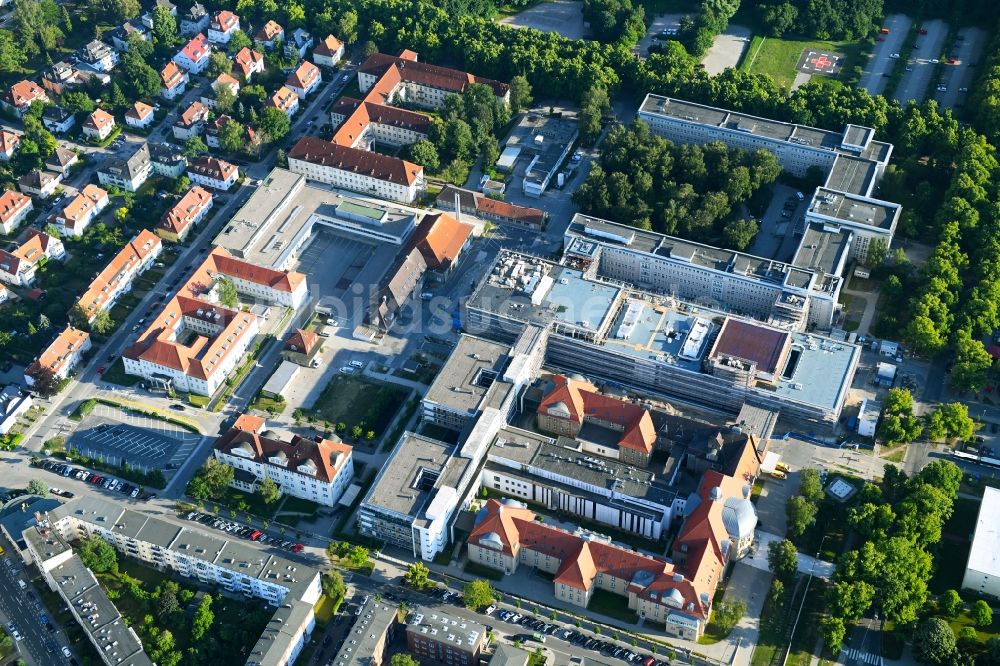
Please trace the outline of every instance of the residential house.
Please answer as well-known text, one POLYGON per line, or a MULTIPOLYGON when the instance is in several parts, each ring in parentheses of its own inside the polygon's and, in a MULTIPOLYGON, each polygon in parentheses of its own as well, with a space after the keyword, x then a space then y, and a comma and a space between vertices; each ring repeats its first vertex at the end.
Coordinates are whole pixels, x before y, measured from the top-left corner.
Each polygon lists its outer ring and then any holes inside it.
POLYGON ((212 148, 220 148, 219 135, 223 126, 232 120, 228 115, 223 114, 217 117, 207 124, 205 128, 205 141, 208 146, 212 148))
POLYGON ((51 132, 55 134, 65 133, 75 125, 75 115, 68 110, 59 106, 50 106, 45 109, 42 118, 43 126, 51 132))
POLYGON ((129 49, 128 41, 131 35, 135 34, 145 41, 151 41, 152 17, 149 13, 142 15, 142 20, 138 21, 132 20, 127 21, 110 33, 110 35, 113 47, 120 52, 127 52, 129 49), (145 23, 146 16, 150 17, 149 24, 145 23))
POLYGON ((185 70, 190 74, 195 75, 201 74, 208 66, 210 59, 211 47, 208 40, 203 33, 199 33, 194 37, 179 51, 173 57, 172 61, 185 70))
POLYGON ((308 178, 346 189, 404 203, 412 203, 425 188, 426 183, 422 166, 371 151, 351 148, 306 135, 288 152, 289 170, 304 175, 308 178))
MULTIPOLYGON (((153 107, 142 102, 137 102, 125 113, 125 121, 128 126, 138 129, 146 129, 151 125, 154 120, 155 116, 153 107)), ((168 67, 174 64, 169 62, 168 67)), ((176 65, 173 66, 176 70, 176 65)))
POLYGON ((80 157, 75 151, 65 148, 57 147, 45 162, 45 169, 67 176, 72 167, 80 163, 80 157))
POLYGON ((0 129, 0 160, 9 161, 12 157, 20 144, 21 139, 19 135, 4 129, 0 129))
POLYGON ((216 107, 216 98, 221 90, 226 89, 230 91, 234 96, 238 95, 240 87, 239 81, 228 73, 221 73, 212 83, 213 96, 208 96, 202 95, 201 102, 206 106, 213 109, 216 107))
POLYGON ((415 231, 409 242, 419 250, 428 269, 441 274, 448 274, 457 263, 459 257, 470 245, 474 229, 471 225, 460 222, 445 212, 425 216, 415 231))
POLYGON ((308 297, 306 277, 300 273, 273 270, 232 257, 224 248, 215 247, 176 294, 151 321, 149 326, 122 355, 126 373, 143 377, 155 385, 203 395, 213 395, 243 360, 259 329, 259 320, 255 314, 222 306, 217 299, 218 280, 228 277, 239 292, 254 299, 298 309, 308 297))
POLYGON ((293 53, 297 55, 299 59, 304 59, 307 53, 314 45, 314 39, 311 34, 300 27, 295 29, 284 45, 284 50, 286 57, 291 57, 293 53))
POLYGON ((59 96, 68 91, 76 89, 84 85, 90 80, 90 76, 82 71, 77 67, 65 61, 60 61, 43 70, 41 80, 42 87, 48 94, 59 96))
MULTIPOLYGON (((22 392, 18 386, 12 384, 5 387, 0 393, 0 435, 5 435, 11 431, 21 415, 27 412, 33 404, 33 399, 30 393, 22 392)), ((4 294, 7 289, 0 284, 0 305, 4 300, 4 294)))
POLYGON ((0 233, 9 236, 15 232, 33 209, 33 204, 31 198, 19 192, 4 189, 0 194, 0 233))
POLYGON ((44 89, 34 82, 29 80, 22 80, 11 85, 0 98, 0 103, 5 108, 13 112, 19 117, 24 117, 33 102, 38 101, 46 104, 51 102, 44 89))
POLYGON ((158 7, 163 7, 175 18, 178 16, 177 6, 168 0, 157 0, 153 9, 144 13, 141 17, 142 24, 151 30, 154 28, 154 10, 158 7))
POLYGON ((285 38, 285 33, 283 27, 273 20, 269 20, 258 32, 254 38, 254 42, 259 46, 267 50, 272 50, 277 42, 283 42, 285 38))
POLYGON ((233 34, 240 29, 240 17, 232 12, 224 10, 215 13, 212 17, 209 23, 208 34, 208 40, 215 44, 228 44, 233 34))
POLYGON ((25 371, 24 378, 28 386, 33 386, 35 381, 34 375, 44 368, 50 371, 59 379, 64 379, 75 369, 85 353, 91 349, 90 336, 88 332, 68 326, 56 338, 25 371))
POLYGON ((63 260, 66 256, 64 246, 60 240, 33 227, 28 227, 25 238, 13 251, 0 250, 0 281, 18 286, 29 287, 34 282, 37 269, 42 262, 50 260, 63 260))
POLYGON ((184 174, 188 164, 187 158, 177 149, 166 143, 149 143, 148 148, 150 153, 152 173, 159 176, 175 179, 184 174))
POLYGON ((35 169, 21 177, 18 181, 18 189, 25 194, 46 198, 53 195, 56 189, 62 181, 62 174, 35 169))
POLYGON ((264 71, 264 60, 263 55, 248 48, 244 47, 233 57, 234 71, 239 73, 248 84, 251 80, 253 75, 264 71))
POLYGON ((116 125, 114 116, 100 108, 98 108, 87 117, 83 124, 83 134, 89 138, 98 141, 102 141, 108 137, 112 132, 116 125))
POLYGON ((536 231, 544 230, 548 220, 548 214, 541 209, 514 204, 494 199, 472 190, 446 185, 436 199, 435 204, 441 210, 456 211, 456 197, 459 215, 472 215, 480 219, 496 223, 523 227, 536 231))
POLYGON ((285 113, 290 118, 299 110, 299 97, 296 93, 285 86, 283 86, 273 94, 268 103, 268 106, 276 107, 285 113))
POLYGON ((168 100, 172 100, 184 94, 189 78, 189 74, 172 60, 161 70, 160 74, 162 86, 160 93, 161 96, 168 100))
POLYGON ((207 216, 213 205, 213 195, 202 187, 195 185, 173 207, 164 214, 155 229, 155 233, 165 240, 171 241, 176 243, 184 240, 192 229, 207 216))
POLYGON ((319 335, 309 329, 295 329, 289 336, 282 350, 282 356, 286 360, 304 367, 309 367, 313 359, 322 347, 319 335))
POLYGON ((162 250, 162 241, 158 236, 144 228, 140 233, 125 245, 122 249, 93 280, 87 290, 80 298, 77 303, 86 314, 88 321, 92 321, 98 312, 108 310, 113 307, 121 295, 129 292, 136 277, 152 266, 162 250))
POLYGON ((172 129, 174 137, 183 141, 196 136, 200 136, 204 128, 204 124, 208 118, 209 110, 201 101, 196 100, 190 104, 186 110, 180 115, 173 125, 172 129))
POLYGON ((187 168, 187 174, 191 181, 200 185, 227 192, 236 182, 239 176, 239 171, 236 166, 220 159, 208 156, 203 156, 194 160, 187 168))
POLYGON ((99 72, 107 73, 113 70, 119 61, 119 54, 110 46, 104 42, 99 40, 91 40, 82 50, 80 59, 95 70, 99 72))
POLYGON ((204 5, 196 2, 185 12, 181 18, 179 29, 181 35, 186 36, 193 36, 206 30, 209 23, 209 15, 204 5))
POLYGON ((148 144, 144 143, 135 150, 132 155, 125 159, 117 158, 106 158, 97 172, 99 181, 102 185, 113 185, 131 192, 137 191, 148 178, 152 171, 150 151, 148 144))
POLYGON ((301 98, 306 98, 311 94, 320 86, 322 79, 320 70, 316 65, 304 59, 286 81, 285 86, 294 92, 301 98))
POLYGON ((343 56, 345 47, 343 43, 333 35, 329 35, 314 48, 312 56, 313 61, 317 66, 332 68, 336 66, 343 56))
POLYGON ((105 209, 109 202, 108 192, 97 186, 92 184, 87 184, 79 194, 66 204, 62 211, 54 216, 53 223, 59 229, 62 236, 77 237, 82 236, 84 231, 99 214, 105 209))
POLYGON ((255 487, 265 479, 270 479, 279 486, 282 493, 311 501, 324 506, 335 506, 354 478, 352 447, 338 440, 325 439, 319 436, 313 439, 295 435, 288 440, 278 439, 275 434, 267 430, 265 419, 244 413, 238 418, 230 430, 217 439, 213 448, 214 457, 219 461, 251 475, 250 485, 255 487))

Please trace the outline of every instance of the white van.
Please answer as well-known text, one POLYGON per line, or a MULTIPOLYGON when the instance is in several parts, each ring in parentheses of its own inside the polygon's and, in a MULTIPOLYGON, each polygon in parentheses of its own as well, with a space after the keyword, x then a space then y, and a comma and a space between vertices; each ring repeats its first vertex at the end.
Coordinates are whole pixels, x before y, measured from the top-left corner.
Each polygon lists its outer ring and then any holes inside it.
POLYGON ((800 191, 796 191, 795 195, 799 202, 804 200, 804 194, 800 191))
POLYGON ((365 364, 361 361, 356 360, 352 360, 351 362, 350 360, 350 365, 356 368, 363 368, 365 364))

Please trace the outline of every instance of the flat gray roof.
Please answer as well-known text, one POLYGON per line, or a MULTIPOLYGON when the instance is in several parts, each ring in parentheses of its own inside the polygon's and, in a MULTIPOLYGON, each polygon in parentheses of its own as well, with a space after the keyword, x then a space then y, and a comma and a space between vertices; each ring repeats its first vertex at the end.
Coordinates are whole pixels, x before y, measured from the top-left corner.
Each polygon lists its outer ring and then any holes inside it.
POLYGON ((423 400, 447 406, 452 409, 473 415, 506 366, 508 359, 509 346, 469 335, 462 335, 453 351, 424 396, 423 400))
POLYGON ((838 229, 824 229, 821 225, 809 224, 806 228, 793 260, 794 265, 816 271, 831 273, 836 272, 842 261, 844 254, 849 248, 850 231, 838 229))
POLYGON ((44 513, 60 506, 62 502, 53 498, 36 498, 22 512, 20 503, 10 505, 0 519, 3 529, 16 540, 23 531, 36 524, 35 512, 44 513))
POLYGON ((229 250, 236 256, 266 266, 275 265, 288 247, 303 231, 317 223, 335 227, 343 233, 378 234, 393 242, 400 243, 408 237, 423 211, 359 195, 342 192, 324 184, 308 180, 303 176, 281 168, 274 168, 212 242, 229 250))
POLYGON ((495 646, 493 655, 489 662, 489 666, 527 666, 530 654, 524 650, 505 643, 498 642, 495 646))
POLYGON ((860 348, 856 345, 840 342, 829 338, 793 331, 791 344, 792 354, 784 370, 779 376, 774 392, 787 400, 830 409, 836 406, 842 389, 849 385, 856 359, 860 354, 860 348))
POLYGON ((887 231, 891 231, 899 214, 900 206, 893 203, 839 192, 821 187, 817 189, 808 209, 809 214, 821 216, 830 220, 863 228, 881 229, 887 231))
POLYGON ((305 625, 313 610, 313 605, 299 600, 288 603, 283 603, 278 607, 252 649, 247 661, 248 666, 283 666, 288 663, 285 657, 289 648, 297 638, 296 633, 305 625))
POLYGON ((867 196, 871 192, 877 173, 877 165, 870 160, 843 155, 839 155, 835 161, 827 177, 825 187, 835 190, 863 196, 867 196))
MULTIPOLYGON (((536 433, 512 427, 505 427, 498 433, 488 455, 504 458, 563 476, 571 477, 587 484, 609 490, 614 488, 628 496, 644 499, 666 507, 670 506, 678 493, 651 471, 580 450, 581 443, 573 438, 561 437, 555 439, 536 433)), ((574 488, 570 492, 578 493, 585 492, 579 488, 574 488)))
POLYGON ((483 624, 424 606, 417 606, 407 620, 406 632, 424 636, 426 639, 448 644, 462 651, 471 652, 484 641, 487 630, 483 624))
POLYGON ((785 285, 796 288, 826 291, 829 283, 823 277, 782 262, 749 254, 702 244, 675 237, 637 229, 606 220, 576 213, 565 233, 566 239, 576 238, 580 241, 567 243, 567 247, 574 253, 587 255, 589 243, 595 240, 601 243, 620 246, 710 270, 754 279, 775 285, 785 285))
POLYGON ((398 608, 381 601, 376 601, 373 594, 364 605, 353 626, 345 638, 342 647, 331 662, 332 666, 370 666, 374 654, 390 626, 397 621, 398 608))
POLYGON ((140 641, 124 620, 92 573, 77 556, 73 556, 50 571, 59 592, 67 601, 77 615, 91 620, 79 623, 82 629, 90 635, 104 658, 112 663, 128 666, 153 666, 153 662, 144 651, 140 641))
POLYGON ((521 120, 512 132, 506 143, 507 148, 516 147, 521 149, 521 158, 530 160, 537 155, 538 159, 530 171, 526 171, 525 176, 527 180, 540 183, 559 166, 559 159, 578 136, 578 123, 576 117, 567 117, 551 116, 543 110, 533 110, 524 114, 521 120), (536 137, 543 137, 540 143, 536 141, 536 137))
POLYGON ((386 462, 365 499, 363 504, 419 519, 430 500, 443 487, 456 488, 471 460, 457 456, 457 447, 446 443, 407 431, 386 462))
POLYGON ((273 395, 282 394, 286 386, 294 379, 301 367, 301 366, 293 362, 285 360, 281 363, 276 370, 267 381, 261 390, 265 393, 269 393, 273 395))

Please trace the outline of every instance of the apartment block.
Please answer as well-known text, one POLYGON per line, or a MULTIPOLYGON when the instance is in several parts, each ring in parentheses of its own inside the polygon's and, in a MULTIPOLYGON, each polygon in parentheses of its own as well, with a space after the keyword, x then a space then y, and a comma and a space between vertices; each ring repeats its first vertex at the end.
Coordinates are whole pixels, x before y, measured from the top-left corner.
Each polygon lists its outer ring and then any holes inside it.
POLYGON ((77 303, 86 314, 89 321, 93 321, 98 312, 110 310, 122 295, 129 292, 135 279, 153 265, 162 250, 161 238, 145 229, 130 241, 123 248, 94 279, 77 303))

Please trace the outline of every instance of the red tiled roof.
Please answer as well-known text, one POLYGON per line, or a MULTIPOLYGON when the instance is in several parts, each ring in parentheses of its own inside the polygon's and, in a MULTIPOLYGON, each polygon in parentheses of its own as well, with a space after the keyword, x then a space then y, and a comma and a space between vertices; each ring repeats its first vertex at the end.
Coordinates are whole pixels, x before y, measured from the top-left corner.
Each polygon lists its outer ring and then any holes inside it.
POLYGON ((203 188, 196 185, 187 192, 176 205, 164 214, 157 226, 162 229, 178 234, 182 233, 205 208, 211 205, 213 199, 212 194, 203 188))
POLYGON ((296 70, 289 77, 286 82, 286 85, 296 87, 304 90, 313 84, 321 75, 319 68, 310 61, 303 60, 296 70))
POLYGON ((75 198, 68 203, 60 213, 58 217, 62 218, 64 226, 72 229, 87 216, 91 215, 101 201, 107 202, 108 193, 96 185, 88 184, 75 198))
POLYGON ((333 35, 329 35, 319 43, 315 48, 313 53, 318 55, 330 57, 337 53, 343 47, 343 43, 333 35))
POLYGON ((284 29, 279 24, 272 20, 269 20, 258 32, 255 37, 256 41, 268 42, 273 41, 284 34, 284 29))
POLYGON ((273 106, 286 113, 295 105, 298 100, 299 95, 285 86, 283 86, 273 94, 269 101, 269 105, 273 106))
POLYGON ((340 169, 405 186, 411 186, 419 177, 423 170, 421 166, 399 159, 364 150, 342 146, 307 136, 299 140, 288 154, 288 159, 297 159, 316 164, 340 169))
POLYGON ((239 22, 239 16, 227 10, 217 12, 212 18, 210 28, 223 32, 227 32, 236 27, 239 22))
POLYGON ((180 68, 172 61, 169 61, 160 72, 161 80, 165 88, 170 89, 174 87, 183 81, 183 74, 180 68))
POLYGON ((207 117, 209 112, 208 108, 198 100, 194 100, 189 106, 181 115, 178 122, 185 127, 190 127, 196 123, 204 121, 207 117))
POLYGON ((312 331, 304 329, 295 329, 289 336, 285 344, 285 349, 290 351, 307 354, 310 353, 319 340, 319 336, 312 331))
POLYGON ((43 367, 48 368, 57 374, 65 366, 72 354, 80 350, 86 343, 90 336, 88 332, 68 326, 56 338, 42 353, 37 360, 26 369, 26 374, 32 375, 43 367))
POLYGON ((368 57, 358 71, 380 77, 392 68, 397 69, 401 80, 410 81, 431 87, 462 93, 470 85, 476 83, 486 85, 493 89, 495 95, 499 97, 505 96, 510 86, 501 82, 452 69, 420 62, 416 60, 416 54, 411 51, 404 51, 398 58, 386 54, 376 53, 368 57), (411 57, 403 57, 404 54, 411 57))
POLYGON ((207 38, 203 33, 199 33, 184 46, 181 51, 187 58, 193 62, 198 62, 209 56, 210 50, 207 38))
POLYGON ((492 215, 525 223, 539 226, 543 224, 546 214, 540 209, 513 204, 477 194, 475 201, 477 210, 492 215))
POLYGON ((43 88, 32 81, 28 80, 23 80, 11 85, 5 96, 5 100, 14 107, 21 108, 27 107, 34 101, 39 100, 47 102, 48 98, 43 88))
POLYGON ((84 127, 90 127, 100 131, 109 125, 113 126, 115 121, 113 116, 102 109, 98 108, 88 116, 84 123, 84 127))
POLYGON ((0 130, 0 153, 12 153, 20 143, 21 139, 17 134, 4 130, 0 130))
MULTIPOLYGON (((126 113, 126 117, 132 118, 138 120, 143 120, 153 113, 154 111, 153 107, 142 102, 136 102, 126 113)), ((174 66, 176 70, 176 65, 174 65, 174 66)))
POLYGON ((139 234, 123 247, 91 283, 88 289, 80 298, 78 303, 89 316, 104 308, 113 295, 119 292, 123 281, 130 281, 143 260, 158 248, 161 244, 160 238, 150 231, 143 229, 139 234))
POLYGON ((656 440, 656 432, 649 412, 640 406, 601 394, 593 385, 555 374, 552 378, 554 385, 551 391, 544 396, 537 410, 537 414, 546 414, 551 417, 560 417, 552 412, 552 408, 559 404, 566 406, 571 421, 581 424, 589 418, 614 423, 621 426, 623 430, 619 446, 647 453, 651 452, 656 440))
POLYGON ((187 170, 215 180, 226 181, 235 173, 239 171, 235 165, 213 157, 203 156, 196 159, 188 166, 187 170))
POLYGON ((247 77, 251 72, 256 70, 258 65, 264 60, 262 55, 244 46, 233 58, 234 64, 239 67, 244 77, 247 77))
POLYGON ((0 222, 6 223, 31 203, 31 198, 20 192, 9 190, 4 190, 0 196, 0 222))
POLYGON ((428 267, 432 269, 447 269, 455 259, 473 232, 473 226, 458 221, 446 212, 425 216, 415 233, 412 241, 423 256, 428 267))

